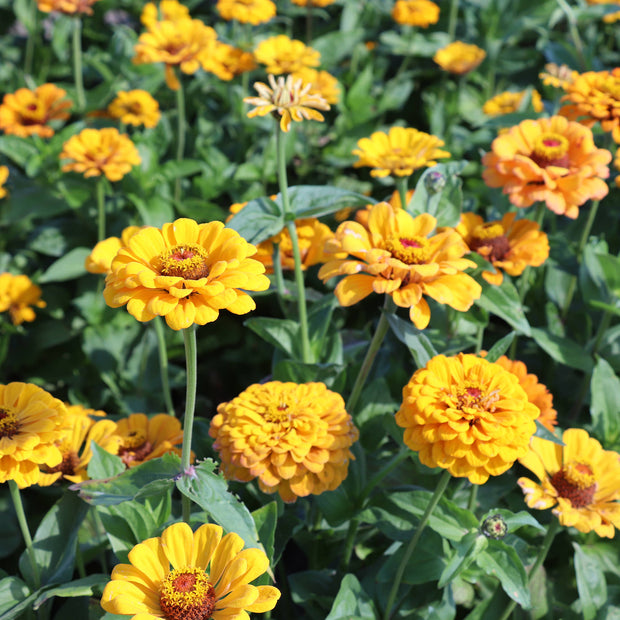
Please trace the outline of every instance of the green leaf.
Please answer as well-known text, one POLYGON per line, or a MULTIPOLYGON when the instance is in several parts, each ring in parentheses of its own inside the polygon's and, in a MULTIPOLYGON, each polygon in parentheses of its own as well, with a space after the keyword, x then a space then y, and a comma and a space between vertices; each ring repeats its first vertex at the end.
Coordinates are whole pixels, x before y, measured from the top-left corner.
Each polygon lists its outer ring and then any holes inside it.
MULTIPOLYGON (((295 215, 295 219, 310 218, 315 218, 334 213, 341 209, 349 207, 356 208, 376 203, 375 200, 367 196, 342 188, 326 185, 318 186, 304 185, 290 187, 288 191, 291 210, 295 215)), ((281 195, 276 196, 276 203, 281 206, 281 195)))
POLYGON ((508 528, 507 533, 513 533, 521 527, 530 526, 535 528, 540 531, 545 532, 547 528, 539 523, 531 514, 525 511, 514 513, 509 510, 503 509, 492 509, 480 518, 480 522, 483 523, 485 519, 494 515, 499 514, 504 520, 508 528))
POLYGON ((367 64, 363 71, 359 72, 355 80, 348 90, 346 96, 346 107, 347 111, 346 116, 350 126, 358 125, 375 117, 379 113, 376 109, 376 101, 373 94, 374 70, 372 64, 367 64))
POLYGON ((479 554, 486 548, 488 541, 486 537, 476 532, 470 532, 464 536, 461 540, 453 543, 456 550, 456 552, 445 567, 440 577, 437 587, 442 588, 455 579, 465 570, 466 570, 479 554))
POLYGON ((250 243, 257 244, 281 232, 285 225, 284 217, 278 204, 269 198, 262 197, 252 200, 227 223, 227 227, 234 229, 250 243))
POLYGON ((47 601, 55 597, 69 597, 92 596, 94 587, 104 586, 110 580, 110 576, 106 574, 93 574, 81 579, 73 581, 45 590, 34 602, 33 609, 36 610, 40 607, 47 601))
POLYGON ((273 560, 275 533, 278 520, 278 507, 277 502, 273 501, 256 510, 251 513, 257 530, 259 539, 263 546, 271 564, 273 560))
POLYGON ((92 457, 87 467, 88 477, 93 480, 111 478, 120 474, 125 471, 126 467, 121 458, 106 451, 92 440, 91 441, 92 457))
POLYGON ((92 251, 92 249, 81 247, 73 249, 50 265, 44 274, 39 279, 39 283, 62 282, 75 279, 87 273, 84 264, 86 258, 92 251))
POLYGON ((4 135, 0 137, 0 152, 20 167, 25 168, 28 162, 32 159, 37 157, 39 153, 36 145, 29 140, 11 135, 4 135))
POLYGON ((250 513, 244 504, 237 499, 228 489, 226 480, 214 472, 217 463, 208 458, 194 468, 195 476, 184 475, 177 480, 176 484, 179 491, 198 505, 210 515, 214 521, 230 532, 235 532, 245 541, 246 546, 262 548, 255 523, 250 513))
POLYGON ((157 177, 165 181, 172 181, 176 179, 193 175, 204 171, 208 172, 209 170, 204 161, 200 160, 184 159, 180 161, 169 160, 164 163, 158 168, 157 177))
POLYGON ((618 414, 617 400, 620 393, 620 380, 611 366, 604 358, 598 358, 594 367, 590 385, 591 395, 590 413, 592 417, 593 429, 594 434, 601 438, 606 445, 615 445, 620 440, 620 420, 618 414))
POLYGON ((375 620, 378 616, 374 603, 360 583, 355 575, 351 574, 346 574, 342 579, 339 590, 329 613, 325 620, 375 620))
POLYGON ((291 381, 297 383, 303 383, 315 381, 319 381, 325 383, 328 388, 334 391, 340 392, 344 388, 344 384, 346 380, 346 366, 341 364, 319 364, 305 363, 294 360, 282 360, 275 365, 273 372, 273 379, 280 381, 291 381))
POLYGON ((597 615, 597 610, 601 609, 607 602, 607 586, 604 574, 595 556, 591 556, 578 544, 574 542, 572 544, 575 551, 574 560, 577 586, 581 608, 584 620, 593 620, 597 615))
POLYGON ((173 221, 175 215, 172 200, 158 195, 151 196, 147 201, 135 194, 128 194, 127 198, 131 201, 138 211, 143 225, 161 227, 165 223, 173 221))
POLYGON ((265 341, 283 352, 294 359, 301 359, 299 327, 297 322, 292 320, 264 317, 254 317, 246 320, 243 324, 256 333, 265 341))
POLYGON ((486 550, 479 554, 476 559, 477 565, 489 575, 497 578, 506 594, 525 609, 529 609, 531 604, 526 573, 521 560, 514 549, 501 541, 490 539, 486 550))
POLYGON ((425 367, 429 360, 438 354, 430 340, 425 334, 423 330, 417 329, 410 321, 406 321, 393 314, 387 314, 388 322, 392 331, 397 338, 408 347, 418 368, 425 367))
POLYGON ((536 431, 534 435, 541 438, 563 446, 565 445, 561 439, 549 430, 537 419, 535 421, 536 427, 536 431))
MULTIPOLYGON (((17 577, 11 576, 7 576, 0 580, 0 614, 0 618, 4 619, 6 614, 10 614, 11 610, 14 610, 17 605, 24 602, 28 599, 36 597, 36 593, 30 595, 30 591, 26 583, 17 577)), ((6 618, 15 618, 19 610, 10 615, 6 615, 6 618)))
POLYGON ((550 357, 564 365, 581 370, 588 373, 592 371, 593 364, 591 356, 584 351, 583 347, 579 345, 574 341, 568 338, 564 338, 557 336, 542 328, 531 328, 531 335, 537 343, 550 357))
MULTIPOLYGON (((502 284, 499 286, 492 285, 483 280, 480 283, 482 287, 482 296, 474 302, 480 307, 504 320, 519 333, 529 336, 531 335, 531 329, 526 317, 517 291, 515 287, 508 277, 504 277, 502 284)), ((469 258, 473 258, 473 253, 469 258)))
POLYGON ((484 358, 490 362, 495 362, 508 350, 514 339, 517 334, 513 331, 508 334, 496 342, 494 344, 488 352, 484 358))

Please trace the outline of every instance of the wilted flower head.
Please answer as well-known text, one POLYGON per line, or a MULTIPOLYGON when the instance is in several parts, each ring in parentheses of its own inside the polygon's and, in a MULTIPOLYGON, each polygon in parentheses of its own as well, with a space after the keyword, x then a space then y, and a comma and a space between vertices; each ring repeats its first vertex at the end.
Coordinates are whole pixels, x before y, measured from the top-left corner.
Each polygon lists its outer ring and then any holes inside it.
POLYGON ((25 275, 14 275, 7 272, 0 274, 0 313, 8 310, 14 325, 19 325, 24 322, 32 322, 36 317, 33 307, 42 308, 46 307, 46 303, 41 298, 41 289, 32 283, 29 277, 25 275))
POLYGON ((117 181, 123 178, 130 171, 133 166, 142 163, 137 149, 129 137, 125 134, 120 134, 116 128, 93 129, 87 128, 64 143, 60 158, 69 161, 61 167, 63 172, 71 171, 83 174, 85 178, 104 175, 109 181, 117 181))
POLYGON ((590 199, 601 199, 609 192, 607 184, 604 180, 609 176, 608 164, 611 160, 611 152, 596 147, 591 130, 578 123, 569 121, 561 116, 532 120, 526 120, 497 137, 492 144, 492 151, 484 155, 482 162, 485 166, 482 175, 485 182, 491 187, 502 187, 504 194, 508 194, 510 202, 517 207, 529 207, 538 201, 545 202, 548 208, 558 214, 563 214, 572 219, 577 217, 580 206, 590 199))
POLYGON ((349 448, 358 439, 358 432, 345 408, 341 395, 327 389, 323 383, 308 383, 302 384, 273 382, 252 385, 231 401, 218 405, 218 412, 211 422, 210 434, 215 440, 214 447, 219 453, 222 471, 227 478, 246 481, 258 478, 260 488, 267 493, 278 492, 285 502, 294 502, 297 498, 336 489, 347 476, 349 459, 354 458, 349 448))
POLYGON ((118 252, 122 247, 126 247, 130 238, 142 228, 134 225, 124 228, 120 238, 116 237, 110 237, 97 243, 85 260, 84 267, 88 272, 96 274, 109 273, 111 269, 112 262, 118 252))
POLYGON ((260 613, 273 609, 281 593, 276 588, 264 585, 256 586, 249 584, 268 569, 269 561, 263 550, 255 548, 244 549, 244 540, 232 531, 222 538, 223 530, 219 525, 203 524, 194 533, 186 523, 175 523, 166 528, 160 537, 148 539, 134 547, 128 554, 129 564, 116 564, 101 599, 101 605, 105 611, 114 614, 134 614, 133 619, 148 620, 199 620, 203 619, 226 620, 249 618, 248 612, 260 613))
POLYGON ((535 420, 539 414, 538 408, 530 403, 516 376, 500 367, 475 355, 462 353, 453 357, 435 356, 422 368, 416 371, 403 389, 403 402, 396 416, 396 423, 405 429, 404 440, 406 446, 419 453, 420 462, 429 467, 442 467, 457 477, 466 477, 474 484, 484 484, 490 476, 500 475, 509 469, 517 459, 528 452, 530 438, 536 430, 535 420))
POLYGON ((129 91, 118 91, 115 98, 108 106, 107 111, 112 117, 117 118, 123 123, 135 126, 143 125, 147 128, 152 128, 156 126, 160 119, 161 115, 158 102, 146 91, 137 89, 129 91))
MULTIPOLYGON (((527 93, 527 90, 517 92, 507 91, 496 95, 484 103, 482 110, 487 116, 497 116, 517 112, 523 100, 527 93)), ((539 113, 543 111, 544 107, 540 94, 536 90, 532 90, 531 95, 531 105, 535 112, 539 113)))
POLYGON ((258 62, 266 65, 266 71, 271 74, 279 75, 280 74, 293 73, 299 71, 305 67, 317 67, 320 63, 320 53, 310 47, 307 47, 302 41, 290 39, 287 35, 279 35, 266 39, 259 43, 254 52, 255 57, 258 62))
POLYGON ((36 135, 43 138, 54 136, 54 129, 49 123, 55 121, 62 121, 68 119, 70 115, 68 111, 72 104, 69 100, 64 100, 66 91, 48 82, 32 90, 23 87, 12 93, 6 94, 0 107, 0 130, 7 134, 25 137, 36 135))
POLYGON ((460 41, 456 41, 437 51, 432 59, 444 70, 455 74, 465 74, 477 68, 486 56, 486 52, 482 49, 472 44, 467 44, 460 41))
POLYGON ((392 18, 399 24, 425 28, 432 24, 438 23, 440 11, 439 6, 430 0, 396 0, 392 10, 392 18))
POLYGON ((223 19, 228 20, 235 20, 241 23, 248 23, 256 25, 270 21, 276 14, 276 6, 272 0, 218 0, 216 7, 223 19))
POLYGON ((257 116, 264 116, 271 113, 276 117, 280 116, 280 127, 282 131, 288 132, 292 121, 300 122, 305 119, 323 121, 325 117, 316 110, 330 110, 329 104, 318 94, 310 94, 311 84, 303 84, 301 79, 295 80, 291 74, 285 78, 281 76, 276 79, 273 75, 268 75, 269 86, 261 82, 254 83, 254 88, 259 93, 258 97, 245 97, 243 102, 257 106, 246 115, 250 118, 257 116))
POLYGON ((525 477, 519 478, 518 483, 525 495, 525 501, 530 508, 539 509, 553 508, 552 513, 557 516, 561 525, 574 528, 585 533, 593 531, 601 537, 614 538, 616 528, 620 528, 620 494, 620 454, 604 450, 599 442, 582 429, 567 429, 562 436, 564 447, 538 437, 532 437, 529 452, 519 457, 519 462, 538 477, 540 485, 525 477))
POLYGON ((36 0, 39 10, 46 13, 54 11, 63 13, 69 15, 92 15, 93 11, 91 7, 99 0, 36 0))

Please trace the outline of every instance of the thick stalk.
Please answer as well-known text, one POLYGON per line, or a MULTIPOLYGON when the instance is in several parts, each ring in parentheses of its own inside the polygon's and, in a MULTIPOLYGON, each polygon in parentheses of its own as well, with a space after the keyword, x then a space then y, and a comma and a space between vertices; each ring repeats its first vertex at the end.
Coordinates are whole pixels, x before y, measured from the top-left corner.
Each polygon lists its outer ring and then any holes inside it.
MULTIPOLYGON (((196 397, 197 379, 197 358, 196 335, 196 325, 193 325, 183 330, 186 360, 186 399, 185 412, 183 426, 183 437, 181 463, 181 470, 183 474, 189 471, 191 458, 191 450, 193 423, 194 419, 196 397)), ((182 499, 182 514, 184 522, 189 523, 191 512, 191 500, 183 494, 182 499)))
POLYGON ((439 502, 451 478, 450 472, 446 469, 442 475, 436 488, 429 502, 413 537, 409 542, 397 571, 392 587, 389 594, 383 618, 386 620, 390 619, 392 610, 405 570, 412 555, 434 509, 439 502))
POLYGON ((175 416, 174 406, 172 401, 168 369, 168 358, 163 325, 161 317, 156 317, 153 321, 157 339, 160 374, 163 394, 166 410, 169 415, 175 416))
MULTIPOLYGON (((177 162, 181 162, 183 160, 185 148, 185 126, 186 122, 185 115, 185 98, 182 80, 179 78, 179 87, 176 92, 177 108, 177 149, 176 158, 177 162)), ((179 175, 175 181, 174 200, 175 204, 179 204, 181 197, 181 178, 179 175)))
POLYGON ((37 591, 41 586, 41 581, 40 574, 34 551, 33 543, 22 502, 20 491, 15 480, 9 480, 8 483, 11 496, 20 528, 26 547, 32 570, 35 588, 37 591))
POLYGON ((105 201, 105 178, 101 177, 96 184, 96 197, 98 213, 98 241, 100 242, 105 239, 106 224, 105 201))
POLYGON ((74 80, 76 92, 76 98, 77 106, 80 111, 83 111, 86 105, 83 82, 82 63, 82 47, 81 43, 82 23, 80 18, 74 18, 73 39, 73 54, 74 80))

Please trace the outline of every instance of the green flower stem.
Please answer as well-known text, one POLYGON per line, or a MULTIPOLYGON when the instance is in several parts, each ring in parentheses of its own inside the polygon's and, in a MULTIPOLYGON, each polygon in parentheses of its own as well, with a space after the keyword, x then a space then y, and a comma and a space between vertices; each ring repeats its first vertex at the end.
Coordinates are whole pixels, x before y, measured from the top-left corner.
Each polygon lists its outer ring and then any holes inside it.
POLYGON ((586 71, 588 67, 584 55, 584 47, 579 34, 577 26, 577 21, 573 10, 565 0, 558 0, 558 4, 559 4, 566 17, 569 28, 569 33, 578 56, 582 71, 586 71))
POLYGON ((82 553, 79 538, 78 536, 76 539, 76 564, 78 572, 80 578, 86 578, 87 575, 85 567, 84 560, 82 553))
POLYGON ((168 370, 168 358, 163 325, 161 317, 156 317, 153 321, 157 339, 158 347, 160 373, 162 386, 163 395, 167 413, 170 415, 175 416, 174 406, 172 401, 168 370))
MULTIPOLYGON (((583 230, 579 245, 577 251, 577 260, 580 261, 582 256, 583 251, 587 242, 599 207, 600 201, 597 200, 592 203, 586 224, 583 230)), ((574 295, 576 290, 577 281, 577 277, 576 275, 571 278, 568 286, 565 300, 561 314, 561 318, 565 319, 568 313, 574 295)))
MULTIPOLYGON (((559 520, 554 518, 550 524, 535 562, 528 574, 528 581, 532 581, 531 580, 543 563, 550 549, 552 543, 560 527, 559 520)), ((514 610, 517 604, 515 600, 511 600, 499 620, 507 620, 514 610)))
POLYGON ((312 2, 308 1, 306 5, 306 45, 310 46, 312 41, 313 31, 313 6, 312 2))
POLYGON ((74 80, 76 92, 76 100, 78 109, 81 111, 85 110, 86 103, 84 91, 82 67, 82 47, 81 43, 82 23, 80 18, 74 18, 73 39, 73 54, 74 80))
MULTIPOLYGON (((196 325, 193 325, 183 330, 186 359, 186 399, 185 412, 183 426, 183 437, 181 463, 181 467, 182 475, 190 469, 192 434, 196 399, 197 377, 197 358, 196 335, 196 325)), ((191 511, 191 500, 183 494, 182 499, 182 514, 184 522, 189 523, 191 511)))
POLYGON ((96 197, 98 212, 98 241, 100 242, 105 239, 106 230, 105 191, 105 179, 103 176, 97 181, 96 188, 96 197))
POLYGON ((30 27, 28 30, 25 53, 24 64, 24 74, 28 76, 32 75, 34 52, 36 42, 38 14, 38 6, 36 0, 31 0, 30 7, 30 27))
POLYGON ((479 485, 475 484, 472 484, 468 501, 468 510, 473 513, 475 510, 477 502, 477 497, 478 493, 479 485))
POLYGON ((26 547, 32 570, 35 587, 37 591, 41 586, 41 579, 38 565, 35 556, 33 544, 24 509, 19 488, 14 480, 9 480, 8 483, 11 496, 20 528, 26 547))
POLYGON ((390 619, 395 600, 405 571, 408 563, 417 545, 434 509, 439 502, 451 478, 450 472, 446 469, 442 475, 436 488, 429 502, 413 537, 409 542, 397 571, 392 587, 389 594, 383 618, 386 620, 390 619))
POLYGON ((301 334, 302 362, 311 363, 311 357, 304 278, 301 261, 298 238, 294 220, 288 220, 293 217, 289 199, 286 163, 285 142, 282 130, 278 125, 276 129, 277 157, 278 178, 279 186, 287 229, 291 238, 295 270, 295 278, 297 290, 298 312, 301 334))
MULTIPOLYGON (((183 160, 185 148, 185 127, 186 123, 185 112, 185 99, 183 86, 181 78, 179 79, 179 87, 176 92, 177 108, 177 149, 176 158, 177 162, 181 162, 183 160)), ((174 198, 175 205, 179 203, 181 198, 181 177, 178 175, 175 181, 174 198)))
POLYGON ((283 315, 286 319, 288 316, 286 305, 284 301, 285 289, 281 259, 281 249, 279 243, 273 243, 273 267, 277 293, 278 297, 278 302, 283 315))
POLYGON ((400 199, 401 203, 401 208, 406 209, 408 202, 407 198, 408 188, 408 176, 402 177, 396 177, 396 184, 400 199))
POLYGON ((448 38, 450 42, 454 41, 456 33, 456 27, 458 15, 459 4, 459 0, 451 0, 450 7, 448 27, 448 38))

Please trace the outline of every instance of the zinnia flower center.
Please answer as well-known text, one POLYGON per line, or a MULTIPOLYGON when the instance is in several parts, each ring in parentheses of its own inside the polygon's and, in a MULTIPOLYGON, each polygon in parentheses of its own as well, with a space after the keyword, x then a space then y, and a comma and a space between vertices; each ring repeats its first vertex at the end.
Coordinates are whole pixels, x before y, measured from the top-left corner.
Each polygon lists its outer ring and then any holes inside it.
POLYGON ((503 227, 499 223, 491 222, 477 226, 474 230, 469 245, 470 249, 480 254, 492 262, 503 260, 510 250, 510 244, 507 237, 505 236, 503 227))
POLYGON ((123 443, 119 450, 118 455, 126 465, 134 461, 141 461, 152 452, 153 446, 141 431, 133 430, 123 437, 123 443))
POLYGON ((431 249, 426 238, 421 236, 407 237, 398 237, 394 236, 386 240, 385 248, 391 253, 393 257, 408 265, 417 264, 422 264, 428 262, 431 254, 431 249))
POLYGON ((79 457, 74 451, 66 452, 63 451, 63 458, 62 462, 58 465, 52 468, 47 468, 44 470, 48 473, 52 473, 61 472, 63 476, 70 475, 74 475, 78 466, 79 462, 79 457))
POLYGON ((552 476, 550 482, 557 491, 559 496, 569 500, 574 508, 582 508, 591 504, 594 498, 597 486, 591 467, 587 464, 582 462, 571 462, 562 469, 552 476))
POLYGON ((195 244, 183 244, 175 246, 161 254, 159 258, 160 262, 160 273, 164 276, 171 276, 180 277, 190 280, 197 280, 208 276, 209 272, 209 268, 207 264, 208 253, 202 247, 195 244))
POLYGON ((569 140, 560 134, 550 132, 544 133, 538 137, 535 144, 532 159, 541 167, 553 166, 564 167, 568 167, 570 160, 568 154, 569 140))
POLYGON ((160 592, 160 606, 165 618, 169 620, 209 620, 214 610, 216 599, 214 589, 207 575, 202 569, 195 567, 187 567, 172 570, 162 582, 160 592))
POLYGON ((488 394, 484 388, 476 384, 467 382, 465 387, 458 387, 455 394, 453 394, 453 400, 455 404, 455 408, 459 409, 465 413, 472 414, 471 410, 480 411, 494 412, 495 408, 494 403, 498 401, 500 397, 497 389, 488 394))
POLYGON ((7 437, 11 438, 18 432, 19 428, 17 417, 13 411, 4 408, 0 408, 0 437, 7 437))
POLYGON ((282 423, 290 421, 291 415, 290 408, 288 404, 284 402, 280 402, 278 405, 270 404, 263 416, 264 420, 270 423, 282 423))

